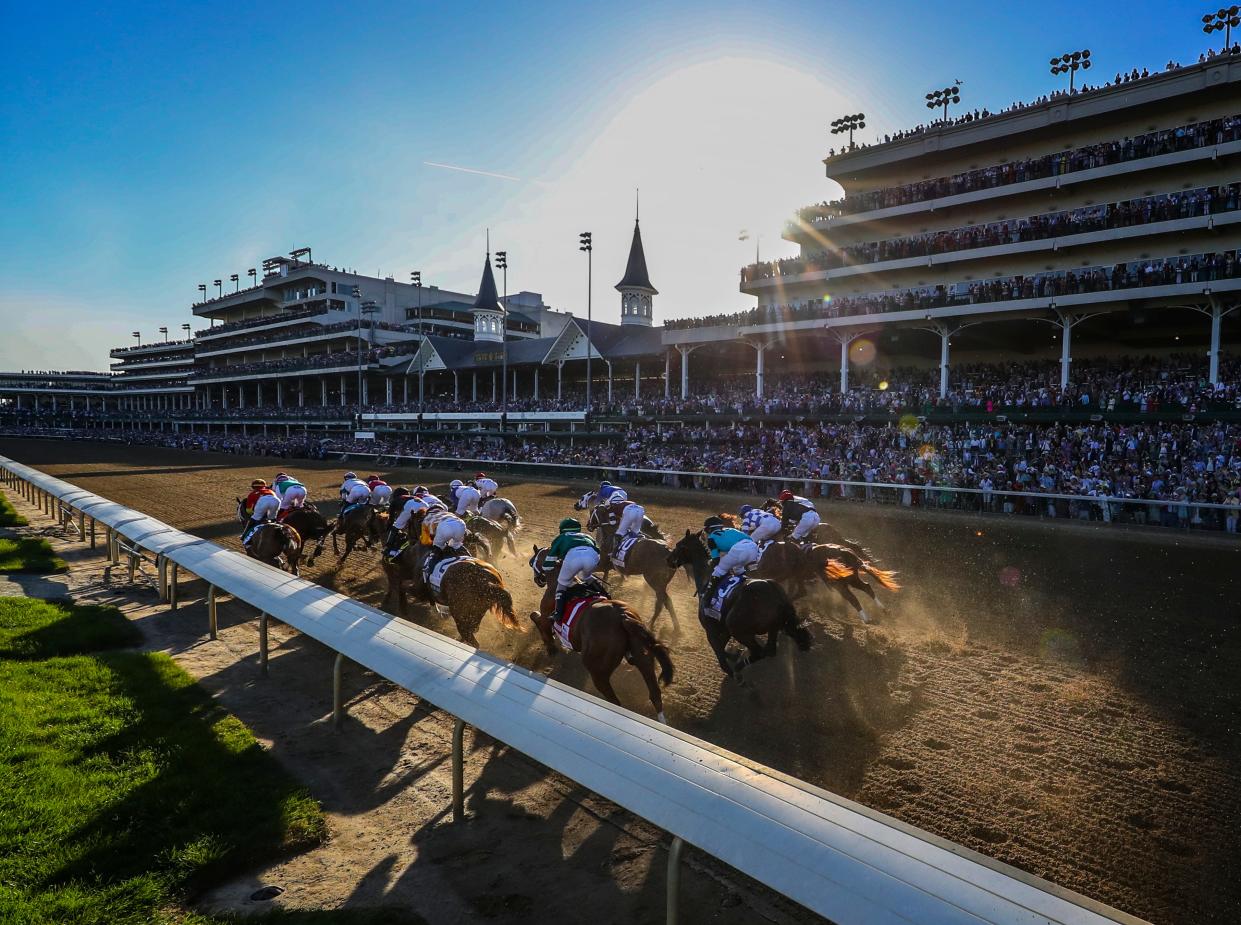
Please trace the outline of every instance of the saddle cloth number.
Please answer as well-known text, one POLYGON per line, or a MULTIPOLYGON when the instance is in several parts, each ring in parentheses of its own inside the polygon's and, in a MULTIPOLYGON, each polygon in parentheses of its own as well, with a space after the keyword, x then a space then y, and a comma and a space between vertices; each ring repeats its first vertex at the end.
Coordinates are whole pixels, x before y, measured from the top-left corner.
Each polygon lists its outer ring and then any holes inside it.
POLYGON ((426 576, 426 580, 431 589, 433 595, 437 597, 441 594, 441 587, 444 576, 451 567, 470 558, 465 556, 454 556, 440 560, 430 571, 426 576))
POLYGON ((623 568, 628 554, 631 549, 637 542, 640 537, 633 537, 631 536, 624 539, 618 547, 612 557, 613 564, 618 568, 623 568))
POLYGON ((575 650, 569 638, 572 628, 584 608, 600 598, 596 596, 589 596, 576 599, 567 606, 565 616, 561 622, 553 624, 553 629, 558 642, 567 653, 575 650))
POLYGON ((731 595, 743 580, 742 576, 733 575, 726 578, 721 584, 711 600, 704 605, 704 613, 713 619, 722 619, 723 611, 728 600, 731 595))

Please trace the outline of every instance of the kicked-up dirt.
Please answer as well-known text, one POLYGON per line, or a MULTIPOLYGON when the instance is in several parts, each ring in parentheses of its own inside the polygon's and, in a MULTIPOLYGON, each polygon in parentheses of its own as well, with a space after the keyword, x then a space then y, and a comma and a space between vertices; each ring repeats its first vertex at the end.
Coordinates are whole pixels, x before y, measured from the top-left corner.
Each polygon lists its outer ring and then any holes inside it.
MULTIPOLYGON (((702 637, 688 580, 678 575, 671 586, 678 619, 662 617, 655 631, 671 646, 679 680, 664 695, 671 725, 1156 923, 1228 923, 1241 921, 1241 892, 1230 863, 1241 854, 1241 709, 1240 544, 1227 538, 1081 524, 893 510, 839 502, 823 503, 824 517, 869 547, 884 566, 900 571, 901 593, 879 592, 890 607, 877 626, 863 626, 836 596, 818 595, 799 607, 811 623, 816 648, 801 654, 784 640, 779 657, 750 667, 745 688, 723 677, 702 637)), ((106 444, 3 440, 0 452, 206 538, 237 547, 234 500, 254 477, 292 468, 321 503, 335 498, 342 465, 248 458, 106 444)), ((523 615, 537 604, 527 562, 532 542, 545 545, 586 484, 555 484, 503 476, 501 493, 515 502, 525 522, 518 556, 499 565, 523 615)), ((631 492, 671 536, 750 499, 725 493, 642 487, 631 492)), ((533 632, 511 633, 485 621, 479 638, 483 649, 589 690, 589 681, 574 658, 548 658, 533 632)), ((339 569, 329 555, 303 574, 378 606, 385 591, 374 551, 359 550, 339 569)), ((639 677, 624 667, 616 675, 619 696, 631 709, 650 712, 639 677)), ((630 578, 614 592, 649 616, 654 599, 639 579, 630 578)), ((407 470, 384 473, 389 482, 442 484, 455 474, 407 470)), ((451 636, 452 623, 432 613, 415 618, 451 636)))

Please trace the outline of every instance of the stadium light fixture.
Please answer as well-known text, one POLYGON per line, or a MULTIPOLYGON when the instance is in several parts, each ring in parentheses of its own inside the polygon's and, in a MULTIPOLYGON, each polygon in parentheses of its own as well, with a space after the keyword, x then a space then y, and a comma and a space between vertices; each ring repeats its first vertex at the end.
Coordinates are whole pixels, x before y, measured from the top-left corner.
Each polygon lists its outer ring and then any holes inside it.
POLYGON ((218 293, 218 297, 222 297, 222 280, 217 278, 213 281, 213 285, 217 286, 218 293))
POLYGON ((239 274, 234 273, 230 275, 230 281, 234 282, 235 286, 235 291, 239 291, 239 274))
POLYGON ((191 331, 191 324, 187 322, 188 323, 182 323, 180 327, 186 333, 187 340, 191 331))
POLYGON ((853 131, 865 128, 865 113, 858 113, 844 116, 832 121, 830 130, 832 134, 840 134, 848 131, 849 137, 849 147, 851 151, 854 147, 853 131))
POLYGON ((169 330, 166 326, 162 326, 158 328, 158 329, 162 336, 165 341, 168 339, 168 330, 169 330))
MULTIPOLYGON (((380 308, 374 300, 368 300, 359 305, 358 338, 357 356, 358 360, 357 375, 358 425, 360 430, 361 418, 361 410, 363 406, 362 393, 362 379, 363 375, 361 326, 363 315, 371 316, 379 312, 380 308)), ((373 347, 373 324, 368 337, 368 343, 373 347)), ((355 292, 360 292, 359 287, 354 286, 355 292)))
POLYGON ((289 256, 293 259, 296 265, 302 257, 307 257, 307 263, 312 262, 312 250, 308 247, 304 247, 302 248, 297 248, 289 252, 289 256))
POLYGON ((586 351, 586 391, 585 410, 587 418, 586 424, 588 430, 590 426, 591 400, 592 396, 591 379, 591 356, 593 351, 592 330, 592 291, 593 237, 591 232, 579 233, 579 250, 587 254, 588 264, 588 281, 586 351))
MULTIPOLYGON (((417 293, 417 309, 419 348, 419 355, 421 356, 422 348, 425 338, 423 327, 423 317, 421 297, 422 281, 422 275, 420 271, 412 271, 410 275, 411 282, 417 293)), ((424 371, 425 359, 419 363, 419 407, 420 423, 419 427, 421 430, 421 416, 424 412, 424 371)))
POLYGON ((137 345, 141 347, 141 335, 139 331, 133 331, 131 336, 133 336, 137 341, 137 345))
POLYGON ((505 428, 507 409, 507 323, 508 319, 507 296, 507 251, 496 251, 495 256, 495 267, 502 271, 503 281, 503 296, 502 305, 503 311, 501 323, 502 345, 502 383, 501 396, 502 400, 501 409, 500 429, 502 433, 505 428))
POLYGON ((951 86, 925 93, 926 107, 932 110, 942 108, 943 112, 942 117, 946 122, 948 106, 960 103, 960 92, 961 82, 958 80, 951 86))
POLYGON ((1069 73, 1070 77, 1069 93, 1074 92, 1075 75, 1078 70, 1085 70, 1091 68, 1091 51, 1086 49, 1066 53, 1050 59, 1050 73, 1054 75, 1069 73))
POLYGON ((252 285, 257 285, 257 272, 256 268, 249 268, 247 271, 247 275, 252 279, 252 285))
POLYGON ((207 297, 206 295, 207 291, 207 287, 205 283, 201 283, 196 286, 198 290, 202 295, 202 299, 205 303, 207 297))
POLYGON ((1231 28, 1241 26, 1241 7, 1235 4, 1229 7, 1220 9, 1212 13, 1208 13, 1202 16, 1203 32, 1208 34, 1219 31, 1225 31, 1225 42, 1223 48, 1225 52, 1231 47, 1231 28))

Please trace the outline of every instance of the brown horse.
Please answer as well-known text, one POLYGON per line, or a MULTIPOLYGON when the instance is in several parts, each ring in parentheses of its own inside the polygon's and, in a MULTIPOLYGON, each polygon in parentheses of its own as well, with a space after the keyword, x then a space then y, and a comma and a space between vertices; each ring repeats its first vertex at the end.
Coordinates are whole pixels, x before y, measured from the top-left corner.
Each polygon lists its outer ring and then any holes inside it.
MULTIPOLYGON (((290 510, 280 521, 297 531, 303 542, 303 550, 312 543, 322 540, 334 529, 335 523, 326 519, 312 504, 307 504, 302 507, 290 510)), ((306 561, 306 565, 313 565, 319 548, 317 545, 306 561)))
MULTIPOLYGON (((623 602, 600 598, 584 606, 568 632, 573 651, 580 653, 595 686, 605 699, 619 706, 620 702, 611 684, 611 676, 623 660, 635 666, 643 677, 658 722, 666 723, 660 684, 667 685, 673 682, 674 667, 667 649, 646 627, 632 608, 623 602), (657 681, 654 668, 656 661, 662 670, 657 681)), ((549 573, 543 573, 543 562, 547 551, 534 545, 534 554, 530 561, 536 583, 546 588, 538 611, 531 611, 530 618, 540 634, 549 655, 554 657, 561 649, 553 629, 552 613, 558 566, 549 573)), ((587 588, 581 584, 573 588, 587 588)))
MULTIPOLYGON (((260 526, 243 547, 248 556, 271 566, 299 575, 299 561, 303 546, 301 538, 297 531, 291 527, 278 522, 269 522, 260 526)), ((237 498, 236 516, 239 522, 246 523, 250 518, 245 509, 243 499, 237 498)))
POLYGON ((622 569, 617 567, 611 557, 616 529, 599 507, 594 507, 588 519, 586 529, 596 532, 599 536, 600 549, 607 551, 600 557, 604 581, 613 569, 625 577, 640 575, 655 594, 655 604, 649 627, 654 629, 658 616, 666 608, 672 618, 674 629, 679 631, 679 623, 671 597, 666 588, 676 573, 676 569, 668 566, 667 561, 671 549, 662 538, 653 538, 645 533, 628 549, 622 569))
POLYGON ((477 648, 476 632, 486 614, 493 611, 506 629, 522 629, 515 615, 512 598, 498 570, 487 562, 469 556, 447 570, 442 581, 440 600, 434 599, 423 577, 422 564, 430 549, 419 542, 411 520, 411 530, 415 538, 396 558, 383 556, 383 568, 389 587, 382 607, 403 617, 407 610, 406 580, 412 583, 415 598, 427 606, 446 606, 453 619, 462 642, 477 648))
POLYGON ((800 623, 795 609, 786 592, 775 581, 760 579, 747 579, 735 592, 721 619, 717 620, 705 614, 702 595, 710 579, 710 560, 704 532, 695 533, 687 529, 683 538, 679 540, 668 557, 668 564, 675 568, 687 566, 700 598, 699 619, 718 662, 725 674, 740 681, 742 669, 751 663, 776 654, 778 634, 783 631, 794 640, 802 652, 812 648, 812 638, 807 628, 800 623), (726 649, 730 637, 746 647, 736 661, 730 661, 726 649), (766 635, 765 645, 761 647, 756 639, 760 635, 766 635))
MULTIPOLYGON (((337 564, 341 566, 360 540, 369 550, 374 544, 381 542, 387 528, 387 514, 380 514, 370 503, 361 503, 341 515, 335 523, 335 527, 330 533, 334 553, 338 555, 337 564), (338 537, 343 534, 345 538, 345 548, 342 554, 339 548, 338 537)), ((320 539, 311 558, 311 562, 321 554, 326 540, 326 536, 320 539)))
POLYGON ((467 529, 485 540, 487 545, 487 551, 483 557, 490 561, 493 554, 498 558, 505 550, 515 555, 517 550, 514 535, 516 528, 515 524, 507 519, 497 521, 480 515, 473 515, 466 519, 467 529))
POLYGON ((817 544, 804 550, 805 559, 813 572, 822 576, 828 587, 835 589, 854 609, 864 623, 871 623, 872 619, 850 588, 857 588, 870 597, 881 611, 887 609, 864 576, 870 576, 888 591, 899 591, 901 587, 896 578, 896 572, 879 568, 867 558, 860 556, 851 548, 833 544, 817 544))
MULTIPOLYGON (((860 557, 866 559, 873 558, 867 549, 855 540, 848 539, 835 527, 824 520, 811 533, 810 538, 814 543, 843 546, 851 550, 860 557)), ((769 498, 763 503, 762 508, 778 517, 782 516, 779 500, 769 498)), ((789 524, 784 527, 784 532, 786 536, 791 534, 794 525, 789 524)))

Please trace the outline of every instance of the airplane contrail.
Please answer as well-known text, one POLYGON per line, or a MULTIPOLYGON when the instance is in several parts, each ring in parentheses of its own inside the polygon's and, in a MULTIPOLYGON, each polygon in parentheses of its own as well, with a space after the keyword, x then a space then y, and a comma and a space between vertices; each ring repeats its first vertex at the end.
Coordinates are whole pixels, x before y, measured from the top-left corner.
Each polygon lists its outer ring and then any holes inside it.
POLYGON ((433 167, 506 180, 510 181, 521 182, 521 178, 503 174, 465 167, 428 161, 423 161, 424 165, 433 167))

